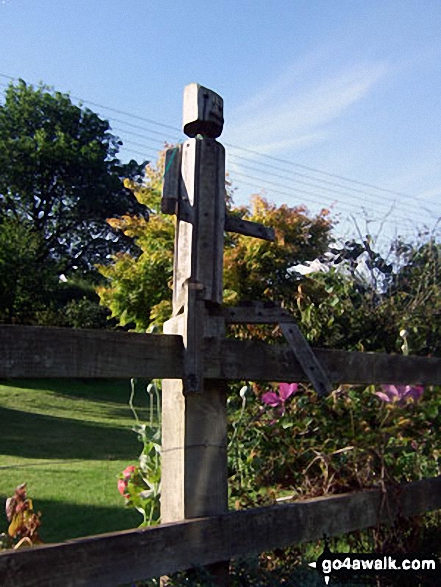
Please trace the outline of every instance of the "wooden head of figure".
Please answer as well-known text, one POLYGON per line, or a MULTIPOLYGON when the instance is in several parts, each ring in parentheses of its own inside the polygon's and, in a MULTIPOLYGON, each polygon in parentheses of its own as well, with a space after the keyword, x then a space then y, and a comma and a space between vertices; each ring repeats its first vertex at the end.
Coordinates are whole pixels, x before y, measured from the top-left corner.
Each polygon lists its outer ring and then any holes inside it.
POLYGON ((193 83, 186 86, 184 92, 183 115, 183 131, 189 137, 193 138, 199 134, 207 138, 218 138, 222 133, 224 121, 223 114, 223 99, 215 92, 196 83, 193 83))

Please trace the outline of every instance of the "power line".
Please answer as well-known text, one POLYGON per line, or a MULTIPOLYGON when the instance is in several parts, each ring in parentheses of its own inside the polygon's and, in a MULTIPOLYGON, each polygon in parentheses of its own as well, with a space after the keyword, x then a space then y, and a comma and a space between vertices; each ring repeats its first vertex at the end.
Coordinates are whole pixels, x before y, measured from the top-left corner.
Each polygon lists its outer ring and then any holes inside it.
MULTIPOLYGON (((292 192, 282 192, 278 189, 277 193, 294 196, 295 193, 301 193, 307 195, 310 201, 317 203, 319 202, 312 196, 317 196, 321 198, 327 198, 330 192, 341 197, 347 197, 352 195, 352 193, 346 194, 339 190, 323 186, 316 183, 305 182, 291 177, 287 177, 264 170, 258 169, 241 163, 241 167, 260 173, 264 173, 266 177, 261 177, 244 173, 237 171, 231 171, 231 177, 239 176, 254 180, 255 184, 247 184, 250 185, 258 185, 262 187, 269 185, 290 190, 292 192), (271 181, 267 179, 268 175, 288 181, 315 188, 326 192, 323 194, 319 193, 278 182, 271 181)), ((134 145, 137 147, 153 149, 153 146, 135 141, 127 140, 124 145, 134 145)), ((341 185, 341 189, 345 190, 366 196, 366 192, 357 188, 341 185)), ((389 207, 390 202, 374 194, 369 197, 378 199, 380 201, 375 206, 385 207, 389 207)), ((415 212, 416 208, 410 204, 404 204, 410 211, 415 212)), ((142 133, 134 133, 127 131, 130 134, 143 138, 142 133)), ((152 139, 155 143, 163 144, 163 142, 156 139, 152 139)), ((357 209, 357 204, 348 204, 357 209)), ((401 220, 406 220, 406 217, 400 216, 401 220)), ((118 131, 123 130, 115 127, 118 131)), ((421 211, 421 206, 417 209, 421 211)), ((334 183, 332 185, 340 185, 334 183)), ((427 212, 433 213, 431 210, 427 212)))
POLYGON ((374 185, 349 178, 343 176, 300 164, 280 158, 275 157, 268 154, 261 153, 248 148, 242 147, 228 143, 224 143, 226 146, 253 154, 283 163, 289 165, 313 172, 322 174, 326 176, 331 177, 352 183, 372 189, 378 190, 383 192, 402 197, 414 199, 418 199, 416 196, 403 193, 374 185))
MULTIPOLYGON (((269 164, 265 163, 265 169, 253 167, 240 162, 240 167, 259 173, 265 173, 264 178, 254 176, 253 179, 260 183, 263 181, 268 183, 266 176, 276 177, 283 180, 296 183, 326 191, 326 193, 334 193, 339 195, 343 195, 341 190, 346 190, 351 193, 346 195, 351 195, 355 193, 364 195, 376 200, 383 206, 385 205, 383 197, 377 194, 372 194, 361 189, 336 182, 314 177, 313 176, 285 169, 269 164), (267 167, 281 171, 290 175, 282 175, 266 170, 267 167), (306 182, 295 178, 301 177, 313 180, 317 183, 306 182), (326 185, 319 185, 321 183, 326 185), (340 189, 333 189, 336 187, 340 189), (333 186, 332 188, 327 186, 333 186)), ((142 133, 138 133, 118 127, 113 127, 117 132, 121 132, 142 138, 150 138, 146 131, 151 134, 152 130, 138 125, 129 125, 145 131, 142 133)), ((414 204, 405 202, 401 202, 401 206, 405 206, 414 212, 421 209, 421 204, 414 204)), ((233 164, 236 159, 253 162, 248 158, 237 155, 230 155, 229 157, 233 164)), ((125 141, 125 144, 132 144, 143 147, 143 144, 132 141, 125 141)), ((273 182, 274 185, 290 189, 287 185, 273 182)), ((119 120, 123 125, 127 124, 125 121, 119 120)), ((304 193, 315 193, 304 190, 304 193)), ((158 132, 157 134, 163 136, 163 134, 158 132)), ((157 143, 162 142, 154 139, 157 143)), ((428 212, 434 213, 432 210, 428 212)))
MULTIPOLYGON (((324 184, 357 193, 382 202, 383 198, 378 194, 373 194, 352 186, 294 171, 285 169, 267 162, 268 159, 284 165, 297 168, 355 185, 414 201, 408 203, 400 202, 401 206, 410 206, 414 211, 416 206, 421 210, 421 201, 414 196, 332 173, 259 152, 255 150, 228 143, 224 144, 235 150, 239 150, 265 159, 265 167, 273 169, 324 184)), ((71 95, 71 97, 83 103, 92 105, 137 120, 181 133, 180 128, 142 116, 71 95)), ((340 191, 319 185, 301 181, 292 177, 285 177, 265 170, 265 174, 285 180, 313 187, 342 195, 340 191)), ((120 119, 113 119, 121 124, 142 130, 152 134, 163 136, 162 132, 120 119)), ((123 143, 124 149, 130 152, 144 155, 144 153, 127 148, 125 144, 132 144, 143 149, 146 145, 130 140, 123 143)), ((115 127, 117 131, 143 138, 147 138, 159 143, 158 139, 115 127)), ((290 189, 289 186, 255 177, 249 176, 247 177, 259 182, 271 183, 276 186, 290 189)), ((241 159, 247 162, 254 162, 254 158, 248 158, 234 153, 228 156, 232 159, 241 159)), ((6 78, 12 81, 17 78, 1 73, 0 77, 6 78)), ((305 195, 322 195, 302 190, 305 195)), ((242 166, 254 171, 261 171, 250 167, 242 164, 242 166)), ((425 209, 430 214, 435 214, 432 210, 425 209)), ((6 84, 0 84, 6 88, 6 84)), ((298 187, 294 189, 301 191, 298 187)), ((293 195, 287 193, 284 195, 293 195)))
MULTIPOLYGON (((254 167, 241 163, 240 166, 247 169, 284 180, 316 188, 340 195, 343 195, 341 190, 345 190, 349 191, 351 196, 354 192, 376 200, 383 206, 385 205, 384 198, 377 194, 372 194, 362 189, 327 180, 302 173, 285 169, 265 162, 265 169, 254 167), (277 170, 290 176, 277 174, 267 170, 267 167, 277 170), (306 182, 295 178, 301 177, 313 180, 315 183, 306 182), (337 186, 338 190, 334 189, 337 186), (321 183, 326 185, 319 185, 321 183), (327 186, 333 186, 332 188, 327 186)), ((142 138, 150 136, 145 134, 147 130, 150 134, 153 130, 141 125, 136 125, 117 119, 124 125, 128 125, 144 131, 144 134, 128 131, 123 128, 117 127, 113 127, 119 132, 121 132, 142 138)), ((405 206, 413 212, 421 210, 421 203, 416 204, 404 202, 400 202, 401 206, 405 206)), ((230 160, 234 161, 238 159, 249 162, 254 161, 239 155, 229 155, 230 160)), ((258 183, 264 182, 269 183, 267 178, 253 177, 258 183)), ((273 182, 273 185, 278 185, 279 187, 290 188, 290 186, 283 184, 273 182)), ((142 147, 142 143, 136 143, 132 141, 126 141, 126 144, 135 144, 142 147)), ((433 211, 426 209, 428 213, 435 214, 433 211)), ((303 190, 305 194, 314 193, 303 190)), ((156 134, 163 136, 162 133, 157 132, 156 134)))
MULTIPOLYGON (((322 197, 322 195, 297 188, 293 188, 293 191, 287 192, 282 190, 275 188, 277 189, 271 188, 271 192, 273 192, 282 195, 291 199, 295 198, 296 193, 301 193, 304 199, 304 194, 308 197, 308 201, 319 205, 322 207, 326 207, 326 203, 322 200, 317 200, 314 196, 322 197)), ((355 204, 351 204, 350 202, 337 202, 340 210, 347 212, 348 214, 352 214, 361 208, 355 204)), ((399 220, 406 222, 409 218, 399 215, 394 216, 399 220)), ((256 179, 246 174, 238 173, 243 177, 255 180, 256 179)), ((255 183, 243 181, 241 183, 248 185, 255 186, 255 183)), ((277 186, 281 185, 274 182, 265 182, 277 186)), ((390 206, 386 204, 385 212, 390 206)), ((363 210, 364 206, 360 206, 363 210)), ((329 206, 332 206, 332 201, 329 206)))
MULTIPOLYGON (((248 165, 240 164, 240 168, 248 169, 255 172, 264 174, 264 177, 242 173, 236 170, 230 170, 230 175, 232 178, 239 176, 254 180, 255 184, 246 183, 261 188, 269 185, 290 190, 292 192, 281 192, 280 189, 277 193, 294 196, 294 194, 300 192, 308 196, 309 200, 318 203, 310 196, 317 196, 321 198, 328 198, 329 194, 335 194, 345 198, 353 196, 354 193, 361 194, 365 198, 378 200, 374 207, 389 207, 391 201, 374 194, 368 194, 363 190, 350 186, 346 186, 332 182, 325 182, 334 186, 340 186, 341 189, 336 189, 321 185, 317 183, 306 182, 290 176, 285 176, 271 172, 266 169, 258 169, 248 165), (286 183, 276 182, 268 180, 267 176, 275 177, 291 183, 312 187, 322 191, 325 193, 319 193, 309 190, 301 189, 294 185, 287 185, 286 183), (350 191, 346 194, 343 190, 350 191)), ((410 203, 400 202, 400 209, 406 208, 410 213, 421 212, 422 206, 417 207, 410 203)), ((147 145, 129 139, 124 145, 134 145, 138 147, 143 147, 147 145)), ((436 215, 432 210, 424 209, 429 214, 436 215)), ((142 138, 144 136, 139 133, 130 133, 142 138)), ((403 216, 399 216, 403 220, 408 220, 403 216)), ((161 141, 154 140, 154 142, 161 143, 161 141)), ((352 207, 357 208, 356 203, 352 207)), ((234 161, 235 157, 230 158, 234 161)), ((118 131, 123 130, 118 128, 118 131)), ((300 174, 306 177, 305 174, 300 174)))
MULTIPOLYGON (((340 195, 353 195, 354 193, 366 196, 367 195, 371 198, 379 201, 380 205, 384 205, 384 197, 374 194, 369 194, 364 190, 350 186, 346 186, 338 183, 317 179, 316 181, 321 182, 325 181, 325 183, 334 186, 332 187, 324 186, 319 183, 312 183, 297 179, 295 177, 282 175, 269 171, 266 169, 252 167, 242 163, 238 163, 239 168, 242 168, 259 173, 263 173, 267 176, 275 177, 283 180, 292 182, 326 191, 326 193, 334 193, 340 195), (350 194, 342 194, 342 190, 349 190, 350 194), (333 189, 336 187, 341 189, 333 189)), ((404 203, 400 203, 413 211, 420 210, 422 205, 417 206, 411 203, 404 203)), ((294 171, 294 175, 298 175, 310 179, 314 180, 316 179, 305 174, 296 174, 294 171)), ((235 160, 237 156, 233 156, 229 159, 235 160)), ((290 187, 283 184, 276 184, 285 187, 290 187)), ((241 157, 241 158, 247 161, 249 160, 241 157)), ((274 166, 269 167, 274 168, 274 166)))

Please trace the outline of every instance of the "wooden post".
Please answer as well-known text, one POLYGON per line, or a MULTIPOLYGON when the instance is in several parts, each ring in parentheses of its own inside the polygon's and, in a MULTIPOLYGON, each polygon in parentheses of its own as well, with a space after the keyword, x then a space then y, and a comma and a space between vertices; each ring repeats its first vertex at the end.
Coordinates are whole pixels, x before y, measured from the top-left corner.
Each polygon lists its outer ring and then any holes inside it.
MULTIPOLYGON (((220 306, 222 299, 223 240, 225 217, 225 154, 223 146, 215 140, 222 130, 222 99, 213 92, 195 84, 186 87, 184 98, 184 131, 191 137, 181 148, 181 173, 176 200, 178 217, 175 240, 173 299, 173 316, 164 326, 164 333, 182 335, 185 351, 185 374, 183 380, 163 379, 161 522, 165 523, 203 516, 213 516, 227 513, 227 457, 226 384, 219 380, 203 380, 203 339, 208 336, 224 337, 224 318, 210 318, 207 308, 220 306)), ((220 586, 228 583, 228 563, 219 563, 210 569, 220 586)), ((167 193, 167 198, 173 203, 173 194, 167 193)))

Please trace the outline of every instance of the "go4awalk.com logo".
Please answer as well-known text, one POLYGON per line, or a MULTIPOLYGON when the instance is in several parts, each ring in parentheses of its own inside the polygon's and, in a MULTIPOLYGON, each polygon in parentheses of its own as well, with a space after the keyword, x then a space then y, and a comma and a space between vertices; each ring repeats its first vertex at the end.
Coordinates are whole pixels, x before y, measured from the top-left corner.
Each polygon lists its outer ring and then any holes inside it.
POLYGON ((333 553, 325 541, 325 549, 316 562, 308 563, 323 575, 325 584, 328 585, 332 579, 341 582, 366 579, 383 576, 397 576, 397 580, 402 575, 412 576, 416 585, 425 579, 439 577, 441 586, 441 563, 435 555, 418 554, 414 553, 405 555, 401 554, 392 555, 366 554, 351 554, 333 553))

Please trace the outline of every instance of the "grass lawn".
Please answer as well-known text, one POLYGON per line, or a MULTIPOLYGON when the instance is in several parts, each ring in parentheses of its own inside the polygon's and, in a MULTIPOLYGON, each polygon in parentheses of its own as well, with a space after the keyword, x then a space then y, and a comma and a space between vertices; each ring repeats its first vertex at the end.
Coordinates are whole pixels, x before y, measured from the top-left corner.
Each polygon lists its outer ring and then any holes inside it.
MULTIPOLYGON (((0 385, 0 496, 2 503, 12 494, 17 485, 27 482, 28 494, 33 500, 34 508, 42 512, 41 538, 46 542, 55 542, 77 537, 137 527, 142 517, 134 510, 124 508, 123 499, 117 490, 117 475, 129 464, 135 464, 142 447, 131 428, 134 421, 128 402, 131 390, 130 381, 83 380, 2 380, 0 385)), ((146 386, 137 382, 135 402, 141 420, 148 418, 146 386)), ((3 507, 0 516, 0 532, 6 531, 8 526, 3 507)))

